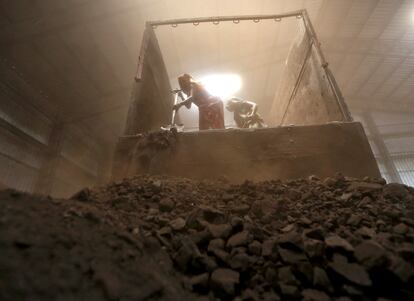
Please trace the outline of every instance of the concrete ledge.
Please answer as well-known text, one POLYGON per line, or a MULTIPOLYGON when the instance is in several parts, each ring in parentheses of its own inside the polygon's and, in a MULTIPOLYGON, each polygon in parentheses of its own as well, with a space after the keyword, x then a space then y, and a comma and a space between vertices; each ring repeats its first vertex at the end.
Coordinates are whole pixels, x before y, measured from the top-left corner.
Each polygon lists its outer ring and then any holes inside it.
POLYGON ((157 133, 141 136, 120 138, 116 152, 113 173, 113 178, 117 179, 136 174, 164 174, 199 179, 216 179, 223 176, 234 182, 238 182, 246 180, 292 179, 314 175, 321 177, 333 176, 337 171, 352 177, 380 177, 380 173, 363 129, 360 123, 356 122, 348 123, 332 123, 320 125, 283 127, 252 130, 241 130, 235 129, 180 133, 174 135, 170 133, 157 133))

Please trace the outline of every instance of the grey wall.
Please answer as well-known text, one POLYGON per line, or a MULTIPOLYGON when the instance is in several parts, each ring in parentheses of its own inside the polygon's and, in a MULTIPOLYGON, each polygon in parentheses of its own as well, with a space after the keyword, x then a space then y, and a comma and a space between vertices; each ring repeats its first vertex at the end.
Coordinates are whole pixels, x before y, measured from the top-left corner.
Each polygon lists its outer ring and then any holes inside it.
POLYGON ((66 197, 87 186, 92 186, 100 182, 109 168, 105 164, 111 160, 104 145, 79 124, 69 124, 61 120, 65 117, 59 113, 59 108, 53 100, 47 100, 36 88, 26 81, 14 67, 4 61, 0 61, 0 188, 9 187, 24 191, 48 194, 59 197, 66 197))

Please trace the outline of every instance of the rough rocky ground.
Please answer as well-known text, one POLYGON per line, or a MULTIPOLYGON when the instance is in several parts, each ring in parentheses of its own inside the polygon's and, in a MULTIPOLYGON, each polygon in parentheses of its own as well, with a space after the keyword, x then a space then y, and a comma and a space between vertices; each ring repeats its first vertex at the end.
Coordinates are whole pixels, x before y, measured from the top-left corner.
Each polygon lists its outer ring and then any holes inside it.
POLYGON ((308 179, 282 182, 278 181, 232 185, 224 180, 216 182, 200 182, 183 179, 141 176, 132 178, 100 188, 83 190, 68 200, 58 200, 7 190, 0 193, 0 300, 306 300, 311 301, 338 300, 414 300, 414 189, 400 184, 385 184, 382 180, 364 179, 350 179, 338 176, 321 180, 313 176, 308 179))

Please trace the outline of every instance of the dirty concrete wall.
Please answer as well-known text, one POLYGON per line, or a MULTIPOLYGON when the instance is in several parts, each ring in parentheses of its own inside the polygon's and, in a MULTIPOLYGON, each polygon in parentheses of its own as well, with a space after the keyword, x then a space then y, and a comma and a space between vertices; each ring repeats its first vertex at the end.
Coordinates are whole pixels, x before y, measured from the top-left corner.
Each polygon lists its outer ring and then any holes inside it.
POLYGON ((291 127, 284 127, 253 130, 229 130, 179 133, 175 135, 158 133, 148 136, 126 138, 120 141, 118 158, 125 158, 116 162, 114 166, 114 179, 120 179, 126 176, 145 173, 154 174, 164 174, 199 179, 216 179, 224 176, 232 182, 238 182, 246 180, 291 179, 316 175, 322 177, 332 176, 337 172, 354 177, 381 177, 378 168, 362 127, 360 123, 349 123, 291 127))
MULTIPOLYGON (((0 189, 4 186, 24 191, 46 194, 50 194, 55 197, 67 197, 86 186, 91 186, 99 182, 102 173, 93 173, 93 167, 90 163, 95 164, 95 171, 99 165, 104 166, 110 156, 106 154, 105 145, 81 125, 76 123, 62 125, 64 116, 55 101, 44 97, 35 86, 28 82, 11 62, 0 60, 0 189), (64 161, 65 164, 59 164, 55 167, 54 161, 64 161), (62 143, 62 148, 58 147, 62 143)), ((105 171, 109 170, 108 166, 105 171)))
POLYGON ((124 132, 125 135, 133 135, 147 131, 160 129, 161 126, 169 124, 170 122, 173 100, 172 94, 170 92, 171 88, 167 72, 155 33, 151 27, 148 25, 145 31, 141 50, 137 76, 136 80, 133 84, 130 106, 124 132))
POLYGON ((283 73, 280 85, 274 99, 272 109, 273 125, 303 125, 320 124, 333 121, 346 121, 346 117, 342 113, 340 106, 331 87, 324 69, 323 62, 316 49, 312 39, 304 24, 301 21, 299 33, 296 40, 293 44, 287 59, 283 73))

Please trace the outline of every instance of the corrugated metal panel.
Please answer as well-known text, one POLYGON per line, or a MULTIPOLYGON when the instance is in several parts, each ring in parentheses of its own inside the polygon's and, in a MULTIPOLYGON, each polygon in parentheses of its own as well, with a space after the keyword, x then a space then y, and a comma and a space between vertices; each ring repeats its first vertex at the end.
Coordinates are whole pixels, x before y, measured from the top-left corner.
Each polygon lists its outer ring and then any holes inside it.
POLYGON ((414 186, 414 152, 413 154, 406 156, 402 156, 393 158, 393 161, 400 176, 403 183, 410 186, 414 186))
MULTIPOLYGON (((52 130, 55 123, 53 119, 48 117, 43 107, 44 103, 38 103, 40 97, 19 76, 14 70, 8 68, 5 64, 0 64, 0 74, 2 78, 0 86, 0 182, 5 185, 16 189, 33 192, 37 189, 40 171, 44 168, 45 160, 51 160, 48 150, 48 145, 52 130)), ((79 132, 79 128, 74 126, 68 126, 66 134, 63 138, 63 153, 67 160, 61 159, 64 163, 59 164, 55 181, 58 186, 53 188, 52 195, 67 196, 74 192, 81 187, 93 185, 96 181, 98 168, 97 144, 95 140, 83 132, 79 132)))
POLYGON ((1 153, 36 169, 40 168, 43 162, 44 158, 43 151, 38 147, 27 142, 16 136, 4 129, 0 129, 0 141, 1 139, 0 148, 0 153, 1 153))
POLYGON ((1 100, 0 105, 0 118, 1 118, 40 142, 46 145, 52 128, 53 122, 43 114, 45 113, 41 111, 32 102, 39 102, 38 98, 29 87, 24 86, 21 79, 14 73, 8 72, 1 70, 2 79, 0 82, 0 96, 1 100))
POLYGON ((0 176, 1 182, 9 187, 23 191, 32 192, 34 189, 38 175, 38 171, 35 169, 27 165, 17 161, 10 157, 0 153, 0 176))

